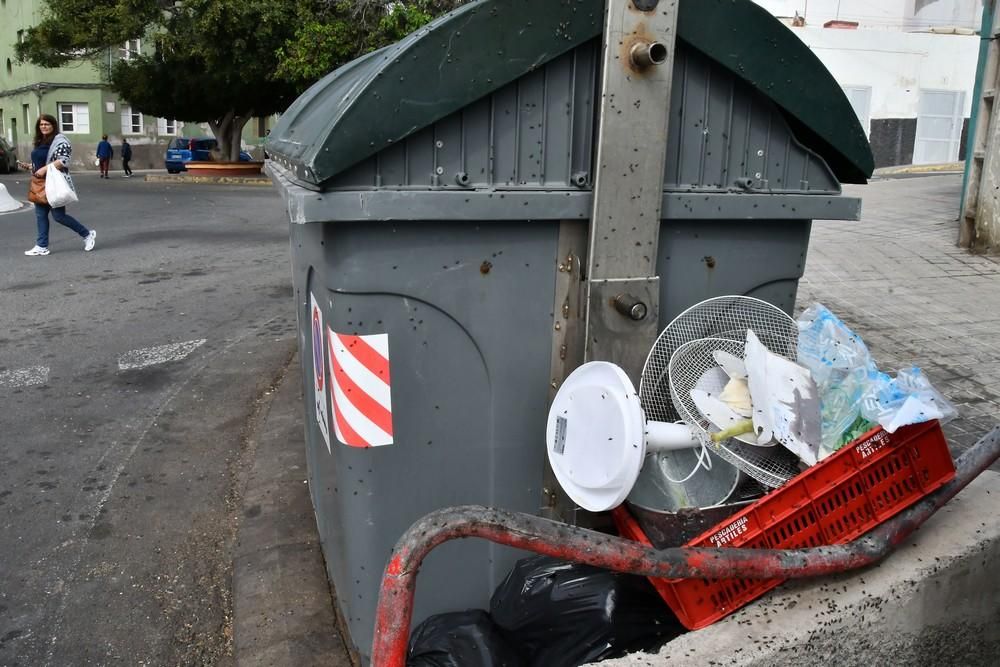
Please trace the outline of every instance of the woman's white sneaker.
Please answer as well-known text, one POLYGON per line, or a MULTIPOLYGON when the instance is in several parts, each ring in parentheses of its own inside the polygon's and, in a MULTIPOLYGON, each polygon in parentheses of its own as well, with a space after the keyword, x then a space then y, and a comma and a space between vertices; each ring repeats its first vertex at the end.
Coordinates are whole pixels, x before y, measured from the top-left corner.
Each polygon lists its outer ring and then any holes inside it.
POLYGON ((90 251, 94 248, 96 240, 96 231, 90 230, 89 234, 85 238, 84 251, 90 251))
POLYGON ((41 247, 36 245, 32 249, 25 251, 24 255, 31 256, 45 256, 50 254, 49 248, 45 247, 41 247))

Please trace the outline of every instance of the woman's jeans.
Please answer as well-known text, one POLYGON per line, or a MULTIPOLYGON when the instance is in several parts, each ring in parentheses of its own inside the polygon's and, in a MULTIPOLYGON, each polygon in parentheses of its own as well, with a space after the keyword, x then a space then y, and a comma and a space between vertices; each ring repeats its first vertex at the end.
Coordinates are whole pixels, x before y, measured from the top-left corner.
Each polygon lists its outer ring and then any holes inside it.
POLYGON ((48 248, 49 242, 49 213, 51 212, 53 218, 56 222, 65 226, 74 231, 82 237, 87 237, 90 231, 74 218, 66 213, 66 207, 51 208, 50 206, 36 203, 35 208, 37 227, 37 237, 36 246, 48 248))

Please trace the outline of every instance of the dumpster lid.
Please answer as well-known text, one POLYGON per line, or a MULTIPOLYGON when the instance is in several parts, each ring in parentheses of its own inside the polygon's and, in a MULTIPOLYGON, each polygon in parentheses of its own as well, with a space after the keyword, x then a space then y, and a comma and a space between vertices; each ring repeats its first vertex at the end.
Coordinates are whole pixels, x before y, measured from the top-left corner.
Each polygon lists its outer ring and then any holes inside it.
MULTIPOLYGON (((314 84, 288 108, 266 141, 272 158, 289 168, 300 182, 317 186, 362 160, 476 101, 602 33, 604 0, 478 0, 441 17, 394 44, 361 57, 341 67, 314 84)), ((824 158, 841 182, 865 182, 875 166, 866 136, 841 87, 808 47, 777 19, 749 0, 681 0, 678 21, 678 37, 769 97, 784 113, 800 141, 824 158)))

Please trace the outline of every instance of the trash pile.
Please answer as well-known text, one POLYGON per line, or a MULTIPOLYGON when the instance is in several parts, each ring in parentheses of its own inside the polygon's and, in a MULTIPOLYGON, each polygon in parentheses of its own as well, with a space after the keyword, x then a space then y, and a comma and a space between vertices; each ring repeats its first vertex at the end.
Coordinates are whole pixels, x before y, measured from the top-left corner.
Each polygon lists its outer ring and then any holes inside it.
POLYGON ((659 511, 677 511, 686 507, 712 507, 736 500, 745 500, 779 487, 876 426, 892 434, 902 426, 938 419, 943 423, 957 415, 956 409, 932 385, 918 367, 903 369, 894 378, 879 370, 860 337, 825 307, 816 303, 795 320, 773 305, 750 297, 723 296, 696 304, 667 325, 648 356, 638 392, 623 370, 607 362, 588 362, 572 373, 560 388, 550 410, 547 428, 547 456, 560 484, 575 503, 590 511, 610 511, 640 488, 644 507, 656 502, 651 487, 675 502, 659 511))
MULTIPOLYGON (((773 305, 748 297, 725 295, 694 305, 665 327, 648 356, 638 391, 622 369, 608 362, 590 362, 573 371, 560 388, 550 408, 546 432, 547 453, 552 470, 567 495, 582 508, 596 513, 610 510, 622 535, 661 548, 686 545, 798 547, 849 541, 878 523, 875 511, 842 486, 867 484, 861 477, 878 479, 892 487, 867 489, 863 499, 880 498, 880 514, 887 517, 949 479, 955 471, 939 426, 914 430, 911 425, 957 417, 956 408, 936 390, 918 367, 905 368, 893 377, 879 369, 861 338, 822 304, 812 305, 795 320, 773 305), (791 517, 790 511, 811 512, 810 519, 782 528, 754 519, 754 531, 743 530, 757 506, 763 515, 791 517), (914 447, 925 447, 931 474, 906 458, 914 447), (821 507, 817 497, 803 503, 805 485, 831 500, 821 507), (829 475, 819 468, 827 461, 850 474, 829 475), (839 535, 823 526, 827 519, 841 527, 839 535), (856 512, 845 523, 837 513, 856 512), (780 532, 781 540, 772 540, 767 530, 780 532), (813 470, 827 481, 813 483, 813 470)), ((522 560, 493 595, 490 610, 440 615, 425 621, 411 637, 409 667, 473 667, 524 666, 570 667, 662 644, 686 628, 704 627, 779 584, 781 580, 651 580, 655 591, 645 579, 539 557, 522 560)))

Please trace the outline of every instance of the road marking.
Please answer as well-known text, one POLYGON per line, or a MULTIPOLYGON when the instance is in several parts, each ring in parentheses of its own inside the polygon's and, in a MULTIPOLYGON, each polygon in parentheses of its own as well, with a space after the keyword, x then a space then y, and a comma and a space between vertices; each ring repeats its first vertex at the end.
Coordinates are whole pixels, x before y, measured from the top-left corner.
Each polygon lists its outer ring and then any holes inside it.
POLYGON ((47 384, 50 371, 49 367, 38 366, 27 368, 0 372, 0 387, 13 388, 17 388, 47 384))
POLYGON ((184 359, 193 351, 206 342, 206 338, 191 341, 152 347, 135 350, 122 354, 118 360, 119 370, 133 370, 155 365, 184 359))

